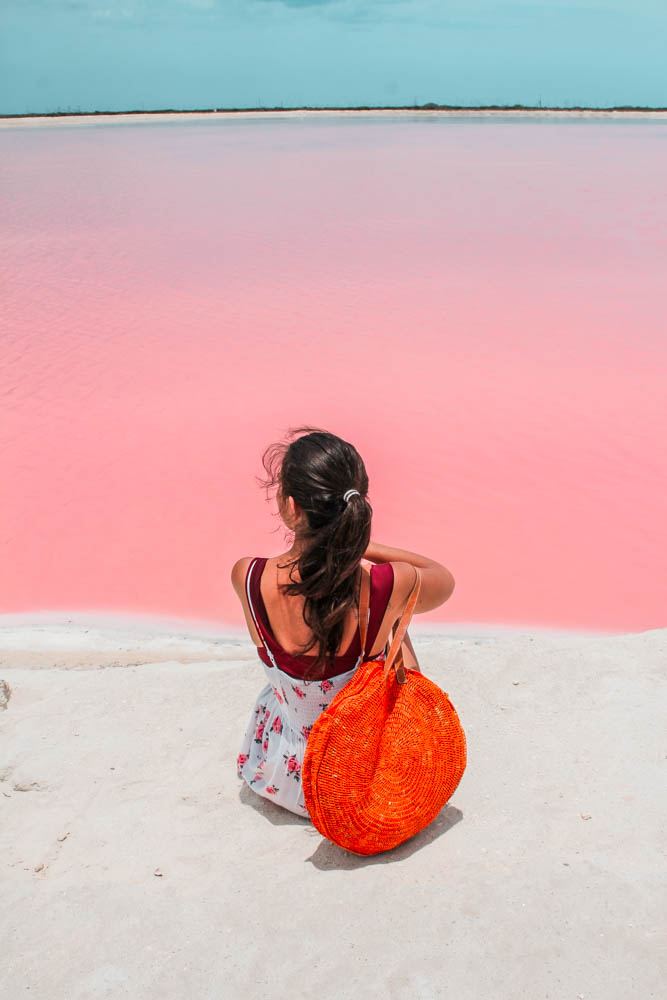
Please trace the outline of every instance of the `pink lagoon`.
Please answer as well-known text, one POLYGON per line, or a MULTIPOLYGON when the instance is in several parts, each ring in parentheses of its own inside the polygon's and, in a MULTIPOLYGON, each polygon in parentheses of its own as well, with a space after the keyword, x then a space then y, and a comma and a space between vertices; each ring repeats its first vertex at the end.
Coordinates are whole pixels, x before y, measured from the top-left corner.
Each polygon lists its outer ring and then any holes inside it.
POLYGON ((256 480, 264 447, 300 423, 325 427, 353 442, 367 462, 376 541, 428 554, 449 566, 458 582, 450 602, 418 620, 446 629, 477 624, 621 633, 664 627, 667 602, 667 343, 664 302, 667 255, 667 122, 656 117, 487 116, 359 113, 233 116, 155 120, 14 122, 0 128, 3 216, 2 422, 2 559, 1 614, 100 612, 240 626, 242 617, 228 574, 237 557, 281 552, 284 539, 256 480))

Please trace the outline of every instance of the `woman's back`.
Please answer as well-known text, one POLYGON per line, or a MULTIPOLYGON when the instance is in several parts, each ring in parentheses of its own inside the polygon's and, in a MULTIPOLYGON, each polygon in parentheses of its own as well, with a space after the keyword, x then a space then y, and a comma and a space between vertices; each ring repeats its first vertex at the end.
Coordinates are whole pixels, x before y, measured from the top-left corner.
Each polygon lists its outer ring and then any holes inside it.
MULTIPOLYGON (((244 589, 252 622, 255 628, 259 656, 265 664, 271 665, 271 655, 285 672, 296 678, 308 676, 312 679, 321 679, 343 673, 357 662, 361 649, 358 622, 358 606, 354 608, 343 632, 343 638, 333 664, 327 662, 314 669, 315 654, 299 654, 298 649, 310 638, 303 617, 303 602, 296 598, 285 598, 279 591, 281 557, 271 558, 260 557, 248 561, 244 584, 244 589)), ((361 572, 368 575, 370 586, 367 655, 373 657, 384 649, 393 618, 392 601, 394 594, 394 566, 390 563, 360 567, 361 572)))

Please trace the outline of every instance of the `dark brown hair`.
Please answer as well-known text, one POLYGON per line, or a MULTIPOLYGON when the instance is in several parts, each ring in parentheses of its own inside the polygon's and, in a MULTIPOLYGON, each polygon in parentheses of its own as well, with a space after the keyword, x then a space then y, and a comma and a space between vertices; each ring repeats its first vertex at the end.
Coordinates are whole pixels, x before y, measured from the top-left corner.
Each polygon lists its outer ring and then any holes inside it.
POLYGON ((353 445, 329 432, 314 427, 301 427, 288 430, 287 438, 291 443, 280 442, 269 445, 261 459, 268 477, 258 480, 268 492, 275 486, 285 500, 289 495, 305 513, 307 524, 301 526, 299 536, 303 543, 303 551, 294 561, 285 563, 281 568, 290 567, 290 584, 281 584, 281 592, 287 595, 304 595, 303 619, 312 632, 311 640, 300 648, 300 655, 304 655, 317 646, 316 659, 310 668, 313 673, 328 660, 331 665, 342 640, 346 615, 356 600, 359 563, 370 542, 372 508, 367 498, 368 478, 363 461, 353 445), (346 502, 343 495, 350 489, 359 491, 346 502), (300 579, 294 582, 293 573, 297 565, 300 579))

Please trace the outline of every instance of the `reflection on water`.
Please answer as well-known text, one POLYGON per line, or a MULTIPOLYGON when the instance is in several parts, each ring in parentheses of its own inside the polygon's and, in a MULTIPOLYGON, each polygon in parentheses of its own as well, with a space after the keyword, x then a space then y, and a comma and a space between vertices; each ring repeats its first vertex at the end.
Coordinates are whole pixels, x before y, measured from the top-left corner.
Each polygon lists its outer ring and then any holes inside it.
POLYGON ((324 120, 219 121, 159 124, 16 127, 0 129, 4 226, 0 238, 5 274, 1 360, 2 535, 5 572, 0 579, 0 610, 101 609, 241 622, 229 581, 229 567, 238 556, 281 552, 283 539, 255 481, 262 448, 291 425, 311 422, 353 441, 368 463, 376 540, 430 554, 450 566, 458 585, 449 603, 419 621, 513 623, 628 631, 665 625, 666 363, 664 288, 667 222, 667 131, 663 122, 442 119, 355 119, 331 116, 324 120))

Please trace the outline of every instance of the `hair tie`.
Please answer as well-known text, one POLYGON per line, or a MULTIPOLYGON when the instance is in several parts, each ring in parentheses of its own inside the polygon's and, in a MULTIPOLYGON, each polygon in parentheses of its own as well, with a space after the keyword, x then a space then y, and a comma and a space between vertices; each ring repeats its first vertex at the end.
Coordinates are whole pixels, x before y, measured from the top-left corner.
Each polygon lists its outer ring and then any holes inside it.
POLYGON ((353 494, 357 495, 361 495, 358 490, 354 489, 349 489, 351 490, 347 490, 343 496, 343 500, 347 503, 353 494))

